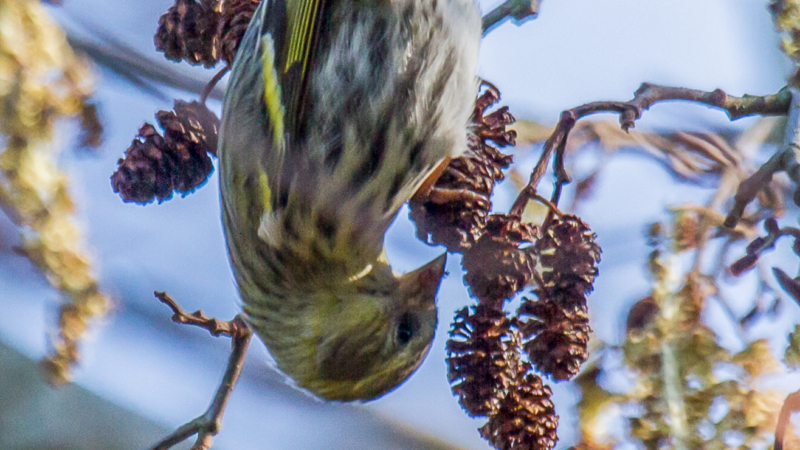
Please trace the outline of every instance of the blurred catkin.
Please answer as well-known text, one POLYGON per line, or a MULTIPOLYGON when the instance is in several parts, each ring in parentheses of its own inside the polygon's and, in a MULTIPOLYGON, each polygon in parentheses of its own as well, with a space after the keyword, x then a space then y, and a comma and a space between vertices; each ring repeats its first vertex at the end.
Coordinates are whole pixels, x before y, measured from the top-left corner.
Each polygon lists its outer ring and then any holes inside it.
POLYGON ((68 192, 67 176, 57 169, 58 146, 54 138, 54 123, 63 118, 77 118, 84 128, 84 144, 99 143, 100 123, 97 119, 95 107, 87 101, 92 92, 90 72, 86 62, 75 55, 68 44, 65 36, 37 0, 0 0, 0 207, 18 225, 22 243, 19 251, 44 273, 48 281, 63 294, 66 300, 60 311, 59 334, 53 343, 54 353, 44 364, 54 383, 68 380, 70 367, 78 358, 77 343, 89 325, 107 310, 108 302, 99 289, 83 244, 81 233, 74 221, 74 207, 68 192))
POLYGON ((769 8, 773 15, 773 19, 781 41, 781 45, 784 52, 797 63, 800 59, 800 1, 796 0, 771 0, 769 8))
MULTIPOLYGON (((653 248, 648 265, 653 278, 652 291, 632 306, 628 319, 626 338, 621 348, 627 372, 633 384, 632 388, 623 393, 608 390, 596 381, 603 376, 612 376, 615 370, 599 361, 595 370, 582 373, 578 379, 584 396, 580 404, 582 421, 592 420, 593 425, 583 437, 588 449, 617 443, 608 426, 608 417, 619 413, 627 422, 627 434, 640 447, 651 449, 661 448, 720 449, 732 448, 725 436, 737 436, 740 448, 766 448, 775 428, 782 395, 765 389, 762 377, 774 376, 780 370, 767 341, 762 339, 747 342, 743 350, 734 353, 718 343, 720 337, 702 319, 708 311, 706 304, 718 294, 715 279, 696 270, 693 262, 683 257, 694 251, 681 232, 667 237, 666 230, 678 230, 686 216, 674 214, 670 225, 651 226, 649 240, 653 248), (623 411, 622 405, 638 405, 634 415, 623 411), (725 367, 730 376, 718 377, 720 367, 725 367)), ((771 245, 763 238, 747 251, 759 251, 762 245, 771 245)), ((777 224, 769 224, 771 236, 777 233, 777 224)))

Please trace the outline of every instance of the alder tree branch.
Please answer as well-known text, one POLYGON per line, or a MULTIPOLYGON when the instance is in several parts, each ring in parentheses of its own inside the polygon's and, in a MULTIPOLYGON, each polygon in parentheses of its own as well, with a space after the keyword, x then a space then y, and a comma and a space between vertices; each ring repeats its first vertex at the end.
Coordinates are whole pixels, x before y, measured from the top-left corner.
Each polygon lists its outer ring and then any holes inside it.
POLYGON ((643 83, 634 93, 634 98, 627 102, 605 101, 588 103, 563 112, 553 132, 545 143, 541 157, 531 174, 529 181, 520 193, 510 211, 510 215, 520 216, 528 202, 536 191, 536 187, 546 171, 548 161, 555 150, 554 169, 556 177, 554 193, 552 200, 554 204, 558 203, 562 186, 570 182, 570 178, 565 169, 563 159, 568 137, 578 120, 595 113, 612 112, 620 115, 620 126, 626 132, 633 127, 644 111, 659 102, 681 100, 690 101, 725 110, 731 120, 751 115, 784 115, 788 113, 792 96, 789 88, 785 87, 775 94, 764 96, 745 95, 741 97, 730 96, 720 89, 711 92, 643 83))
MULTIPOLYGON (((724 226, 728 228, 734 228, 744 213, 746 207, 771 181, 774 174, 780 171, 785 171, 795 184, 800 184, 800 89, 786 87, 781 92, 788 92, 790 104, 788 110, 789 118, 785 127, 785 135, 783 145, 779 150, 750 177, 741 182, 734 197, 734 204, 724 222, 724 226)), ((794 193, 794 202, 800 206, 800 188, 794 193)))
POLYGON ((218 83, 222 78, 226 74, 230 71, 231 67, 230 65, 227 65, 218 71, 206 85, 201 93, 200 102, 204 104, 209 96, 211 94, 218 83))
POLYGON ((482 27, 484 36, 490 32, 493 28, 506 18, 512 18, 518 22, 522 21, 528 18, 535 18, 538 13, 540 0, 507 0, 490 12, 485 15, 482 20, 482 27))
POLYGON ((185 324, 194 325, 205 329, 215 336, 225 335, 234 338, 243 338, 253 334, 243 321, 237 317, 230 321, 223 321, 205 316, 201 310, 190 313, 185 312, 166 292, 155 292, 154 295, 163 303, 172 309, 173 312, 172 321, 179 324, 185 324))
POLYGON ((224 375, 211 404, 205 413, 181 426, 172 433, 153 446, 151 450, 166 450, 196 434, 197 439, 191 450, 210 450, 213 438, 219 431, 221 427, 224 410, 241 372, 248 347, 253 334, 239 314, 231 322, 209 318, 200 311, 188 314, 165 292, 156 292, 155 296, 173 310, 172 320, 177 323, 194 325, 205 329, 215 336, 225 335, 231 337, 231 351, 224 375))

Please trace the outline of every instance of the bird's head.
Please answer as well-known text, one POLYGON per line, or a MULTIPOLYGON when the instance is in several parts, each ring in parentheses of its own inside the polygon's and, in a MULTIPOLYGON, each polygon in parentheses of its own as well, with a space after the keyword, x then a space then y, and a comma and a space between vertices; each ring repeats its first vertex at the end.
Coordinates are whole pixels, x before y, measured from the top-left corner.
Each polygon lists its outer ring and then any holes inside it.
POLYGON ((298 384, 325 399, 346 401, 375 399, 394 389, 413 373, 427 354, 433 339, 437 323, 436 294, 443 275, 446 258, 445 254, 414 271, 400 276, 395 275, 387 263, 375 262, 371 269, 352 278, 346 285, 322 290, 314 296, 322 296, 315 303, 320 305, 314 327, 308 331, 311 360, 301 373, 292 373, 290 368, 282 367, 298 384))

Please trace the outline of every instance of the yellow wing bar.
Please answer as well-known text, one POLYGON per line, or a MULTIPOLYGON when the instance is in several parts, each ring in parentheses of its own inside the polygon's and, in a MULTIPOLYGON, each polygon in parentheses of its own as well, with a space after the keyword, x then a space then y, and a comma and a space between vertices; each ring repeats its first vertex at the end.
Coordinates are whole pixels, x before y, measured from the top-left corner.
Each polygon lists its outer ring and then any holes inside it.
POLYGON ((263 95, 263 99, 273 132, 273 144, 276 151, 283 152, 284 126, 285 109, 281 101, 281 89, 279 80, 274 65, 275 58, 274 51, 274 42, 271 35, 267 34, 262 37, 261 47, 262 46, 261 62, 262 66, 262 81, 264 88, 263 95))

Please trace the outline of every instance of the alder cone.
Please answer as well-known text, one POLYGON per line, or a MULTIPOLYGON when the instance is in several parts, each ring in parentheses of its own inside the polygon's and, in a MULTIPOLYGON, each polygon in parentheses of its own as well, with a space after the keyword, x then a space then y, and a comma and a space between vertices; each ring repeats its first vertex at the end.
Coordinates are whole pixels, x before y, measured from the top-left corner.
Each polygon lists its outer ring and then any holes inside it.
POLYGON ((450 338, 447 343, 448 378, 454 394, 459 397, 459 402, 470 417, 487 416, 496 410, 498 399, 503 397, 513 380, 513 371, 517 360, 516 355, 518 341, 511 334, 510 321, 503 311, 490 308, 484 305, 479 305, 471 309, 466 307, 458 311, 450 331, 450 338))
POLYGON ((598 273, 597 265, 600 260, 601 249, 594 241, 596 236, 585 223, 575 216, 567 215, 555 219, 553 223, 542 233, 542 237, 537 240, 534 246, 534 251, 544 269, 541 274, 548 297, 555 301, 564 308, 585 307, 587 295, 593 290, 593 282, 598 273))
POLYGON ((506 127, 516 121, 505 107, 486 115, 487 108, 499 101, 499 92, 491 86, 477 98, 470 125, 471 132, 468 136, 468 148, 463 156, 451 160, 427 195, 413 198, 409 203, 411 209, 410 218, 416 224, 418 237, 429 244, 444 245, 450 251, 457 252, 472 246, 482 233, 491 209, 491 196, 496 183, 504 179, 503 170, 507 169, 513 160, 512 156, 502 153, 496 146, 514 146, 516 133, 506 127), (490 145, 488 141, 492 141, 496 145, 490 145))
POLYGON ((588 358, 588 343, 591 331, 588 321, 588 315, 585 307, 564 308, 540 293, 539 301, 525 299, 518 312, 520 319, 519 327, 524 339, 523 347, 534 366, 542 373, 549 375, 555 380, 568 380, 577 374, 581 366, 588 358))
POLYGON ((208 153, 214 154, 216 150, 219 119, 202 104, 197 102, 188 103, 176 101, 174 111, 159 111, 156 115, 157 121, 165 131, 162 137, 152 124, 145 123, 140 129, 137 136, 125 153, 125 158, 118 160, 118 168, 111 178, 113 188, 125 201, 146 204, 156 199, 160 202, 171 198, 174 192, 189 193, 204 183, 213 170, 213 165, 208 153))
POLYGON ((472 294, 482 303, 490 303, 499 308, 505 300, 525 288, 533 275, 536 262, 534 255, 527 249, 520 247, 535 240, 536 228, 532 225, 521 223, 518 218, 514 218, 504 215, 490 215, 483 234, 472 247, 463 251, 462 264, 466 272, 464 278, 472 294))
POLYGON ((552 391, 548 386, 543 385, 541 378, 534 374, 530 373, 525 375, 522 382, 512 387, 505 398, 500 402, 498 410, 480 430, 482 436, 486 439, 498 450, 549 450, 553 448, 558 440, 556 431, 559 417, 555 413, 555 408, 551 399, 552 391))
POLYGON ((164 53, 167 59, 178 62, 184 60, 194 65, 202 65, 206 67, 213 67, 219 60, 219 34, 218 30, 221 16, 218 10, 219 0, 178 0, 159 20, 159 26, 154 39, 156 48, 164 53))
POLYGON ((232 65, 236 54, 247 27, 253 15, 261 0, 225 0, 222 5, 221 18, 219 22, 219 57, 229 65, 232 65))

